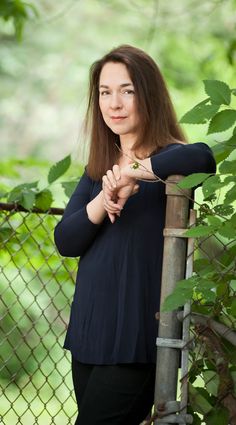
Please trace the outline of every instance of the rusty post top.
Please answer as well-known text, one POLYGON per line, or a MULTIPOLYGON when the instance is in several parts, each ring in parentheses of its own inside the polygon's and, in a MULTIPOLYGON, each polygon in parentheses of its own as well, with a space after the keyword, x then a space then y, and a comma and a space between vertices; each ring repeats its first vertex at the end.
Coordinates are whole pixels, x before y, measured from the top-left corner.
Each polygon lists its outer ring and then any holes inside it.
POLYGON ((166 180, 166 195, 179 196, 185 197, 186 195, 189 199, 190 195, 191 197, 192 189, 181 189, 177 187, 177 184, 186 176, 180 175, 170 175, 166 180))

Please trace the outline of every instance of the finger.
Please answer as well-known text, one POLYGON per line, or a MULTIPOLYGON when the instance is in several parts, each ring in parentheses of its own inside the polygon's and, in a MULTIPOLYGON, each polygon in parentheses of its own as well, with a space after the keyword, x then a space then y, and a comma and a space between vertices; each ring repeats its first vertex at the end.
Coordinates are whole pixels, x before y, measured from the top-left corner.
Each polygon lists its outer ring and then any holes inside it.
POLYGON ((116 198, 112 198, 112 196, 110 196, 110 194, 105 191, 103 191, 103 203, 105 208, 118 209, 120 209, 120 207, 118 203, 116 198))
POLYGON ((113 189, 117 187, 117 184, 116 179, 114 175, 112 170, 108 170, 106 174, 111 186, 113 189))
POLYGON ((114 223, 115 219, 115 215, 111 213, 108 213, 108 216, 112 224, 114 223))
POLYGON ((108 190, 112 191, 114 190, 114 186, 113 188, 112 186, 107 176, 108 175, 104 175, 102 178, 102 182, 103 190, 109 191, 108 190))
POLYGON ((132 194, 136 194, 137 193, 139 189, 139 185, 137 184, 133 187, 133 191, 132 194))
POLYGON ((122 208, 119 204, 114 204, 113 202, 113 204, 105 202, 104 203, 104 209, 108 212, 115 213, 120 212, 122 208))
POLYGON ((121 176, 120 167, 116 164, 114 165, 113 166, 113 173, 115 177, 116 181, 120 180, 121 176))
POLYGON ((119 198, 117 202, 121 210, 122 210, 124 206, 128 199, 128 197, 123 197, 125 198, 119 198))

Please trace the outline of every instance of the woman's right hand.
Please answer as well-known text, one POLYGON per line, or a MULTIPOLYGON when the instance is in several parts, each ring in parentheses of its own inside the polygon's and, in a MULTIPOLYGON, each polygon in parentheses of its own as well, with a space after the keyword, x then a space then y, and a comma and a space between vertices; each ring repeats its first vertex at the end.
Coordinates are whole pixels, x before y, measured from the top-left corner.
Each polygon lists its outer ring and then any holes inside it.
POLYGON ((120 215, 122 209, 130 196, 131 196, 137 192, 139 187, 134 178, 126 176, 125 174, 122 174, 122 171, 118 165, 114 165, 112 169, 107 171, 106 175, 104 175, 102 179, 103 183, 104 207, 107 212, 110 219, 112 223, 114 223, 116 215, 120 215))

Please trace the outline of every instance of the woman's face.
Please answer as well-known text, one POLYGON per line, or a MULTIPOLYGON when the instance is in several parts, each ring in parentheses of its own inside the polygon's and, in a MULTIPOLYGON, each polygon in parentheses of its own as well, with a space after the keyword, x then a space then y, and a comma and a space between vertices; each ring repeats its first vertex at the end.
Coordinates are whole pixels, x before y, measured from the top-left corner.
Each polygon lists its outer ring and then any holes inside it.
POLYGON ((126 67, 123 63, 108 62, 103 67, 101 71, 99 83, 99 105, 104 120, 107 126, 116 134, 120 136, 120 139, 136 139, 139 127, 139 119, 137 111, 136 101, 134 87, 126 67))

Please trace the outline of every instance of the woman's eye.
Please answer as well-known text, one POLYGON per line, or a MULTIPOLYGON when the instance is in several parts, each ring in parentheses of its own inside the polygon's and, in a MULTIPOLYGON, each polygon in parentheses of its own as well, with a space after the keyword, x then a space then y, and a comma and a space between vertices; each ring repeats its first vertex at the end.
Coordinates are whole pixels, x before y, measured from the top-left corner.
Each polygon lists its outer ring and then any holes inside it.
POLYGON ((126 90, 122 93, 130 95, 134 94, 134 90, 128 89, 126 90))
POLYGON ((109 91, 105 90, 104 91, 100 91, 100 95, 103 96, 105 96, 109 94, 109 91))

